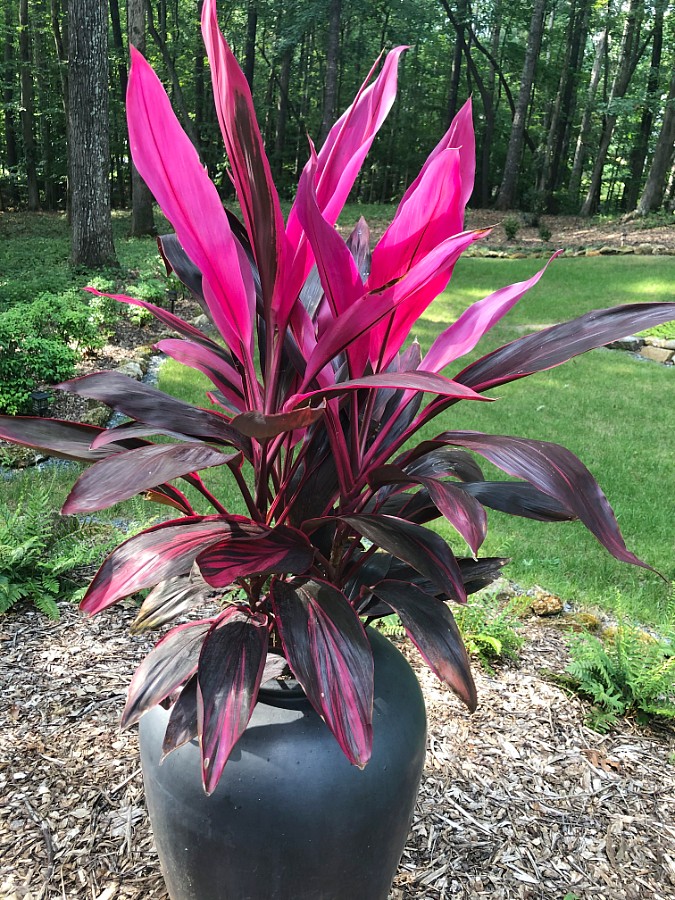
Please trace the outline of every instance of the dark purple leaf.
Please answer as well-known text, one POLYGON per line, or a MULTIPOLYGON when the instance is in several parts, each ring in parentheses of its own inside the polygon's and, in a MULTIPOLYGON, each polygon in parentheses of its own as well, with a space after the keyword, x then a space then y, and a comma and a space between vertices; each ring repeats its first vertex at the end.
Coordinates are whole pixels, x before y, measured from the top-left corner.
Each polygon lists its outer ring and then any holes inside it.
POLYGON ((675 319, 675 302, 628 304, 608 309, 592 311, 568 322, 525 336, 510 343, 481 358, 464 369, 455 380, 480 391, 556 366, 588 350, 603 346, 609 342, 634 333, 675 319))
POLYGON ((170 485, 164 484, 144 493, 142 497, 146 500, 168 506, 175 509, 189 516, 195 515, 194 511, 187 499, 179 490, 170 485))
POLYGON ((105 429, 79 423, 39 417, 17 417, 0 415, 0 439, 48 452, 52 456, 83 462, 93 462, 129 448, 142 446, 148 442, 137 440, 125 439, 101 448, 91 449, 91 445, 105 429))
POLYGON ((140 633, 145 630, 157 628, 169 623, 179 616, 187 612, 195 603, 203 601, 211 592, 199 574, 195 567, 189 576, 177 576, 160 582, 146 597, 130 629, 133 634, 140 633))
POLYGON ((129 687, 127 702, 122 716, 121 727, 125 729, 136 723, 142 714, 170 695, 196 671, 203 640, 213 625, 213 619, 208 619, 177 626, 161 639, 136 670, 129 687))
POLYGON ((153 445, 123 452, 98 462, 80 475, 64 504, 62 512, 67 515, 91 512, 108 507, 162 484, 200 469, 220 466, 233 460, 237 454, 227 455, 205 444, 188 443, 153 445))
POLYGON ((195 438, 233 445, 250 457, 250 441, 230 426, 228 420, 213 411, 195 407, 169 396, 161 391, 116 372, 99 372, 77 378, 59 385, 60 389, 107 404, 117 411, 149 425, 154 425, 195 438))
POLYGON ((426 593, 413 585, 398 581, 384 581, 372 588, 375 595, 386 602, 398 615, 409 636, 431 668, 441 681, 447 684, 473 713, 477 705, 477 693, 471 673, 467 652, 452 614, 444 602, 426 593))
POLYGON ((558 500, 562 506, 578 517, 597 538, 617 559, 647 568, 651 568, 627 549, 609 502, 591 474, 581 461, 567 449, 556 444, 508 436, 496 436, 470 432, 445 432, 438 438, 452 445, 463 446, 476 452, 510 475, 526 480, 542 491, 558 500))
POLYGON ((188 742, 196 738, 198 734, 197 709, 197 677, 196 672, 185 684, 171 710, 163 741, 162 754, 162 761, 169 753, 188 742))
POLYGON ((136 440, 130 441, 129 438, 139 438, 160 435, 172 438, 173 440, 186 441, 190 440, 188 436, 179 432, 137 422, 132 420, 100 431, 90 445, 93 451, 112 443, 117 443, 120 447, 123 443, 141 446, 148 446, 151 442, 143 440, 136 440))
POLYGON ((245 435, 260 440, 273 437, 300 428, 305 428, 317 421, 322 417, 325 411, 325 404, 318 407, 300 407, 289 413, 266 414, 259 411, 247 412, 237 416, 232 421, 232 426, 245 435))
POLYGON ((220 539, 232 529, 233 525, 243 521, 240 517, 208 516, 204 517, 188 517, 161 523, 146 530, 120 544, 106 559, 92 581, 80 605, 82 610, 93 615, 110 606, 118 600, 170 578, 189 573, 199 553, 220 539))
POLYGON ((178 278, 190 291, 195 298, 200 302, 200 306, 210 319, 202 288, 202 273, 185 252, 175 234, 168 234, 157 237, 158 248, 166 267, 167 275, 174 272, 178 278))
POLYGON ((355 530, 378 546, 407 563, 423 575, 431 580, 440 592, 460 602, 466 600, 463 582, 457 561, 446 542, 438 535, 418 525, 392 516, 374 515, 342 516, 355 530))
POLYGON ((197 558, 197 563, 205 580, 214 587, 220 588, 231 584, 236 578, 254 575, 287 573, 302 574, 311 567, 314 553, 312 546, 305 535, 293 528, 281 525, 273 529, 263 525, 244 523, 238 526, 234 525, 226 538, 204 550, 197 558))
POLYGON ((386 465, 369 472, 368 480, 371 486, 376 489, 384 485, 401 484, 407 485, 419 484, 426 488, 427 494, 437 508, 467 542, 473 553, 477 553, 485 538, 487 527, 487 518, 484 510, 478 501, 461 491, 457 485, 422 475, 408 474, 395 465, 386 465))
POLYGON ((445 477, 452 476, 464 481, 484 481, 483 473, 471 455, 461 450, 452 449, 435 441, 423 441, 412 450, 403 454, 395 460, 396 465, 400 466, 406 473, 434 477, 445 477))
POLYGON ((268 640, 267 622, 264 617, 254 617, 245 609, 232 607, 225 611, 204 642, 199 660, 197 700, 198 706, 198 721, 202 758, 202 773, 205 792, 210 795, 217 785, 226 762, 234 745, 246 728, 256 702, 265 662, 268 640))
POLYGON ((221 355, 214 352, 207 346, 188 340, 169 339, 160 341, 155 345, 157 349, 179 362, 205 374, 221 394, 240 411, 243 407, 243 389, 241 377, 234 367, 224 360, 221 355))
POLYGON ((437 395, 457 399, 489 401, 489 398, 482 397, 474 391, 448 379, 443 376, 432 373, 418 372, 398 372, 377 374, 344 381, 309 392, 296 395, 288 400, 288 405, 300 403, 312 397, 340 394, 349 390, 391 388, 399 388, 422 392, 431 392, 437 395))
POLYGON ((485 506, 509 514, 542 521, 567 521, 578 517, 555 499, 526 482, 483 482, 458 483, 457 488, 467 492, 485 506))
POLYGON ((292 582, 274 581, 270 593, 279 632, 290 668, 317 712, 324 719, 350 762, 362 769, 366 765, 372 750, 373 676, 372 653, 361 622, 344 595, 331 584, 321 581, 306 581, 297 579, 292 582))

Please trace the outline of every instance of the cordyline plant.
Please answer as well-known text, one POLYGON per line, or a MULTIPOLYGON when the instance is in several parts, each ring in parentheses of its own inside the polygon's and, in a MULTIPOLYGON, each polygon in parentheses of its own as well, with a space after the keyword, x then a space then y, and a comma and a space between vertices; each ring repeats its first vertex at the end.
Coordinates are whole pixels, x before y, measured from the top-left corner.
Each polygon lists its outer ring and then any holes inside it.
POLYGON ((67 382, 60 388, 107 404, 131 420, 110 430, 56 420, 1 417, 0 437, 93 465, 78 478, 62 511, 87 514, 139 494, 175 508, 179 515, 126 540, 103 562, 81 605, 94 614, 148 587, 135 627, 161 626, 179 616, 209 588, 220 602, 215 616, 175 627, 162 638, 134 675, 123 720, 128 727, 154 704, 174 700, 165 738, 165 754, 198 735, 206 792, 214 791, 233 746, 249 721, 262 682, 287 665, 351 762, 363 768, 372 746, 373 662, 364 622, 395 612, 433 671, 473 710, 477 700, 468 660, 447 601, 459 602, 495 578, 505 560, 475 558, 487 532, 485 507, 544 521, 578 519, 620 560, 644 566, 626 547, 607 499, 585 465, 560 445, 521 438, 452 430, 411 445, 411 437, 458 401, 486 402, 484 391, 553 366, 619 336, 675 318, 675 303, 639 303, 591 313, 514 341, 465 367, 451 379, 440 373, 469 351, 541 276, 503 288, 470 307, 439 335, 425 354, 417 342, 406 345, 411 327, 448 283, 459 255, 486 233, 463 230, 464 210, 474 183, 474 143, 470 104, 464 106, 405 194, 395 218, 372 251, 363 219, 345 242, 334 226, 371 144, 393 102, 401 47, 388 53, 376 78, 374 69, 317 154, 313 147, 285 224, 246 81, 218 27, 214 0, 205 0, 202 27, 211 68, 216 106, 243 221, 225 210, 150 65, 134 50, 128 90, 128 120, 133 160, 176 232, 159 241, 165 263, 190 290, 221 335, 216 339, 151 303, 122 296, 115 299, 145 308, 181 336, 157 344, 163 353, 205 374, 212 383, 208 408, 197 408, 117 373, 94 373, 67 382), (196 473, 215 466, 227 466, 241 491, 248 516, 227 511, 196 473), (444 540, 424 524, 443 515, 467 543, 473 556, 458 560, 444 540), (179 477, 202 494, 214 512, 201 516, 172 482, 179 477), (487 482, 469 450, 518 480, 487 482))

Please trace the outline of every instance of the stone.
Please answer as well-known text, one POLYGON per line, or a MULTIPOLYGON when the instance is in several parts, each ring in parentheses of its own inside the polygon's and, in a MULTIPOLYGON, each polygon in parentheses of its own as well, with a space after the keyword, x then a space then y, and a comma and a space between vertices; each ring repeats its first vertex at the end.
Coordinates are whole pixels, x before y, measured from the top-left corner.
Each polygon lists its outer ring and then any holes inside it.
POLYGON ((637 246, 636 251, 639 255, 653 255, 653 245, 646 243, 642 243, 637 246))
POLYGON ((0 466, 15 469, 19 469, 28 468, 34 466, 48 458, 45 454, 29 448, 2 442, 0 445, 0 466))
POLYGON ((101 403, 90 402, 87 409, 82 416, 81 420, 84 424, 93 425, 99 427, 105 427, 111 415, 111 411, 109 407, 101 403))
POLYGON ((606 345, 609 349, 626 351, 631 352, 637 352, 643 347, 646 341, 642 338, 632 335, 611 342, 606 345))
POLYGON ((584 255, 587 257, 596 257, 600 256, 600 250, 596 249, 587 249, 584 255))
POLYGON ((533 599, 530 608, 532 613, 540 617, 544 617, 558 615, 563 611, 564 604, 560 598, 536 587, 533 591, 533 599))
POLYGON ((644 340, 644 344, 654 347, 669 350, 675 350, 675 340, 667 340, 655 337, 647 336, 644 340))
POLYGON ((621 255, 631 255, 636 253, 636 247, 628 245, 617 248, 616 252, 621 255))
POLYGON ((619 252, 618 248, 608 245, 606 245, 601 247, 597 252, 601 255, 615 255, 619 252))
POLYGON ((647 345, 642 348, 640 352, 640 355, 647 359, 661 363, 668 363, 672 361, 675 356, 675 350, 671 350, 647 345))
POLYGON ((140 365, 138 362, 131 360, 116 368, 114 371, 118 373, 140 381, 144 374, 140 365))

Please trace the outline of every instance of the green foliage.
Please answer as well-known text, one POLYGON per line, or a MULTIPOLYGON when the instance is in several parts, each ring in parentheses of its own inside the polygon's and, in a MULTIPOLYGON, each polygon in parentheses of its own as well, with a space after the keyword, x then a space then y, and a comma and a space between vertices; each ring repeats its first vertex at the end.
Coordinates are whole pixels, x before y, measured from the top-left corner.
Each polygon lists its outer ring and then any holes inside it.
POLYGON ((543 223, 539 225, 539 236, 543 242, 547 242, 551 241, 552 233, 549 227, 548 227, 543 223))
POLYGON ((406 634, 405 629, 398 615, 394 614, 377 619, 372 625, 384 634, 390 637, 402 637, 406 634))
POLYGON ((514 661, 518 660, 518 652, 524 640, 519 633, 517 613, 519 602, 517 598, 504 604, 497 594, 488 590, 470 596, 467 604, 459 607, 453 606, 452 611, 469 654, 478 658, 485 669, 490 673, 494 663, 509 659, 514 661))
POLYGON ((504 220, 503 225, 507 240, 511 241, 515 240, 520 229, 521 222, 516 216, 509 216, 504 220))
POLYGON ((50 618, 58 618, 57 600, 71 598, 82 580, 77 570, 85 570, 102 561, 103 556, 119 542, 120 534, 117 529, 92 523, 84 524, 74 517, 62 517, 54 510, 52 486, 49 482, 39 482, 34 478, 24 482, 17 502, 11 506, 5 501, 0 502, 0 613, 5 613, 20 600, 29 600, 50 618))
POLYGON ((3 322, 0 316, 0 413, 18 414, 30 412, 31 407, 30 394, 41 383, 54 383, 70 377, 74 372, 75 352, 59 340, 33 335, 17 335, 12 327, 3 322))
POLYGON ((571 661, 567 670, 577 682, 577 690, 592 699, 593 703, 588 720, 590 726, 601 733, 609 730, 621 716, 632 713, 643 723, 655 716, 675 718, 675 644, 668 640, 658 640, 631 624, 623 622, 604 642, 597 637, 587 634, 576 636, 570 640, 571 661))

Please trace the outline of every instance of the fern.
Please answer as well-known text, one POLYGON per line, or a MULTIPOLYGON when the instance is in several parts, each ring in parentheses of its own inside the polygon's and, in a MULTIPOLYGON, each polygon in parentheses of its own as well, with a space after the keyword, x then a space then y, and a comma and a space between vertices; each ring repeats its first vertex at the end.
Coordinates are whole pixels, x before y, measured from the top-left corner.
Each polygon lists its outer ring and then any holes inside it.
POLYGON ((33 477, 25 479, 15 507, 0 501, 0 613, 5 613, 21 600, 30 600, 42 612, 50 618, 58 618, 58 600, 69 599, 81 581, 80 573, 101 562, 104 555, 120 541, 119 530, 90 523, 83 523, 74 517, 62 517, 52 508, 52 484, 33 477))
POLYGON ((517 599, 503 606, 496 594, 487 592, 471 595, 467 604, 458 608, 454 606, 452 611, 469 654, 478 657, 481 664, 489 673, 493 673, 493 664, 498 661, 511 660, 518 661, 518 652, 523 642, 522 636, 518 633, 517 606, 517 599))
POLYGON ((616 723, 619 716, 634 713, 640 721, 646 721, 652 716, 675 718, 675 647, 671 641, 652 638, 633 625, 622 623, 605 643, 597 637, 587 634, 574 637, 570 640, 571 661, 567 670, 575 679, 578 692, 591 698, 593 705, 588 722, 596 731, 607 731, 616 723))

